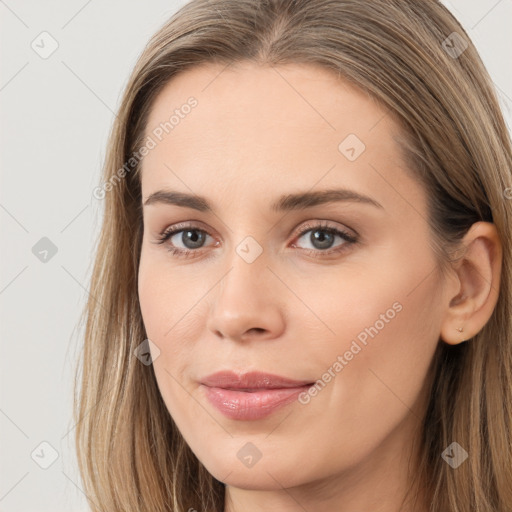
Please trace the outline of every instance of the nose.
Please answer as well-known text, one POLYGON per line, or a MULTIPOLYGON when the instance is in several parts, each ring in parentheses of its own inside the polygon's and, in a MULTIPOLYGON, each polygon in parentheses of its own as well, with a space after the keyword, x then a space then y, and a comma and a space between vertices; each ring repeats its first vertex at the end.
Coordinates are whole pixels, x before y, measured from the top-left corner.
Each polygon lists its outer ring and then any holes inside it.
POLYGON ((248 263, 235 252, 232 262, 231 268, 216 287, 206 327, 219 338, 241 342, 254 339, 263 340, 279 337, 284 328, 284 309, 279 300, 281 295, 277 292, 279 281, 267 267, 265 258, 261 256, 251 263, 248 263))

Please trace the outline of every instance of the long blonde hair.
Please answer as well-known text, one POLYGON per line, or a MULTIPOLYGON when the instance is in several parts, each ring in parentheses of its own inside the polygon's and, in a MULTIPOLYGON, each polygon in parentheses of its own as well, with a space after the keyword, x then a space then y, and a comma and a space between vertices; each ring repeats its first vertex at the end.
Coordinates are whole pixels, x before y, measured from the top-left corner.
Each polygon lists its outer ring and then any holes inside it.
POLYGON ((512 511, 512 253, 512 156, 511 141, 491 80, 465 30, 443 5, 433 0, 193 0, 181 8, 151 39, 138 61, 126 87, 110 137, 102 181, 94 196, 104 201, 104 214, 91 281, 90 295, 81 319, 85 324, 85 340, 75 385, 76 444, 80 470, 92 511, 146 512, 199 510, 224 511, 224 485, 212 477, 189 449, 160 397, 152 366, 142 365, 132 353, 146 337, 138 301, 137 278, 143 228, 141 206, 140 167, 137 158, 151 105, 164 85, 178 73, 206 61, 228 65, 245 60, 272 66, 289 63, 317 64, 370 94, 401 124, 403 137, 397 141, 413 174, 428 190, 432 245, 443 269, 449 265, 451 251, 474 222, 481 220, 495 223, 503 244, 503 260, 499 299, 490 320, 478 334, 463 344, 452 347, 440 342, 432 364, 432 391, 423 426, 422 461, 416 473, 426 487, 432 512, 512 511), (455 440, 470 454, 467 461, 455 470, 442 460, 441 452, 455 440))

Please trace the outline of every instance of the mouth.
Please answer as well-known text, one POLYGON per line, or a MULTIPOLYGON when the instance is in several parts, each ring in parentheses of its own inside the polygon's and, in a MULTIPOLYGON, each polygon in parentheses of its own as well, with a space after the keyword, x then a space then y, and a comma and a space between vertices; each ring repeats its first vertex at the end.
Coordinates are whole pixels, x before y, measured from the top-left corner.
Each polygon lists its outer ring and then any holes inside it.
POLYGON ((281 408, 295 401, 300 394, 308 389, 314 382, 302 380, 296 380, 273 374, 258 372, 240 374, 230 371, 223 371, 210 375, 200 381, 201 387, 210 403, 226 417, 236 420, 255 420, 264 418, 281 408))
POLYGON ((208 386, 234 390, 244 390, 248 391, 266 389, 298 388, 305 385, 312 384, 312 382, 303 380, 295 380, 273 374, 255 371, 243 374, 239 374, 232 371, 222 371, 210 375, 201 380, 201 384, 208 386))

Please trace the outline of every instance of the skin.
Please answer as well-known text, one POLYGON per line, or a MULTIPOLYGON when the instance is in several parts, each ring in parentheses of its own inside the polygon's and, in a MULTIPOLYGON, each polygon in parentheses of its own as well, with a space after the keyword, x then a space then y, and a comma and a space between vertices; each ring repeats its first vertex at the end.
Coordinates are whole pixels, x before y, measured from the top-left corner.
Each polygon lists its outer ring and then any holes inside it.
POLYGON ((189 446, 213 476, 226 484, 226 511, 281 510, 384 512, 427 510, 428 499, 420 495, 415 506, 409 501, 401 507, 409 481, 408 467, 416 464, 419 429, 425 404, 428 369, 438 342, 457 344, 477 333, 488 320, 497 301, 502 249, 493 224, 476 223, 463 240, 467 251, 445 278, 439 271, 430 241, 425 190, 406 169, 393 138, 399 127, 371 97, 322 69, 304 65, 271 67, 245 63, 234 66, 201 65, 176 76, 157 97, 149 116, 147 135, 193 95, 199 104, 143 158, 142 179, 143 203, 155 191, 168 189, 205 196, 214 210, 203 212, 170 204, 156 203, 144 206, 144 232, 139 273, 139 299, 147 335, 161 351, 154 361, 154 372, 165 404, 189 446), (263 371, 310 382, 320 379, 364 329, 375 324, 397 302, 403 307, 306 405, 296 401, 258 421, 241 421, 226 418, 207 401, 198 380, 219 370, 263 371), (346 200, 287 212, 273 212, 269 206, 282 194, 342 187, 351 189, 377 200, 381 207, 346 200), (311 238, 319 221, 358 236, 358 241, 351 244, 336 234, 327 249, 311 238), (164 244, 157 244, 159 234, 178 223, 183 230, 191 224, 208 235, 197 250, 180 231, 164 244), (337 147, 350 134, 356 134, 367 148, 352 162, 337 147), (250 264, 235 249, 248 235, 256 240, 263 252, 250 264), (247 468, 236 455, 248 441, 257 447, 262 459, 247 468), (172 254, 168 249, 172 246, 196 251, 189 259, 172 254), (325 255, 326 250, 342 248, 340 252, 325 255))

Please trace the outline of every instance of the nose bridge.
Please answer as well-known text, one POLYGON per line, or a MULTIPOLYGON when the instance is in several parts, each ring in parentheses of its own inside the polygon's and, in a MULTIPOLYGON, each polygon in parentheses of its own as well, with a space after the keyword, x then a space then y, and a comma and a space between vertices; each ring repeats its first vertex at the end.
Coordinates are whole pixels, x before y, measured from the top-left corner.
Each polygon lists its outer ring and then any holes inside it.
POLYGON ((244 303, 257 302, 263 287, 270 273, 266 267, 268 261, 266 252, 262 249, 264 247, 251 236, 246 236, 243 240, 233 247, 232 252, 228 257, 229 270, 219 283, 218 300, 235 300, 244 299, 244 303))
POLYGON ((230 269, 230 273, 226 276, 230 281, 230 285, 236 284, 231 281, 240 279, 249 283, 264 274, 269 272, 266 266, 269 263, 268 258, 269 254, 268 247, 268 236, 261 222, 261 213, 258 212, 257 208, 253 208, 251 212, 240 203, 234 201, 231 213, 234 220, 230 223, 229 236, 229 243, 225 246, 228 250, 225 256, 230 269))
POLYGON ((227 260, 229 268, 218 285, 208 322, 209 329, 222 336, 237 339, 245 335, 248 330, 267 331, 275 336, 282 326, 282 316, 277 302, 273 299, 269 289, 270 284, 268 280, 273 277, 267 268, 268 259, 262 245, 250 236, 246 236, 233 249, 227 260))

